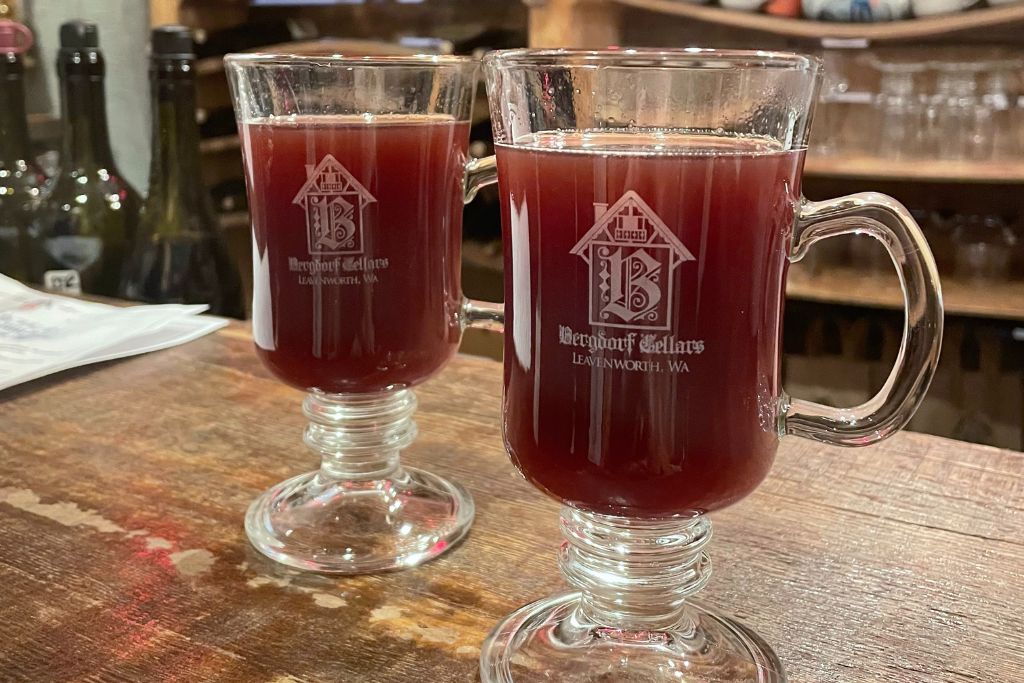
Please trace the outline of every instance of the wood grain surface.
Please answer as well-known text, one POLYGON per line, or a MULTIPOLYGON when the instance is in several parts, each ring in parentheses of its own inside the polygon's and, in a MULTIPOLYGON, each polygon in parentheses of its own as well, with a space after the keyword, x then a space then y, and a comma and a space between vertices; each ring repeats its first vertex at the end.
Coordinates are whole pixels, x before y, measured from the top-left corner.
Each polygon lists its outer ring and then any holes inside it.
MULTIPOLYGON (((248 548, 241 521, 249 501, 270 484, 317 465, 301 445, 300 394, 272 379, 256 360, 246 328, 236 323, 220 333, 176 349, 70 372, 0 393, 0 679, 7 681, 341 681, 349 682, 476 681, 479 644, 496 621, 514 608, 564 587, 556 570, 557 508, 518 476, 504 456, 499 433, 500 366, 497 362, 461 356, 419 392, 421 436, 405 460, 460 480, 474 493, 479 512, 468 541, 438 561, 412 571, 364 578, 325 578, 280 570, 248 548)), ((1024 457, 1019 453, 903 433, 876 449, 838 450, 799 440, 785 440, 774 470, 759 492, 715 517, 714 576, 704 598, 744 619, 776 647, 793 681, 880 682, 1024 681, 1024 457)))

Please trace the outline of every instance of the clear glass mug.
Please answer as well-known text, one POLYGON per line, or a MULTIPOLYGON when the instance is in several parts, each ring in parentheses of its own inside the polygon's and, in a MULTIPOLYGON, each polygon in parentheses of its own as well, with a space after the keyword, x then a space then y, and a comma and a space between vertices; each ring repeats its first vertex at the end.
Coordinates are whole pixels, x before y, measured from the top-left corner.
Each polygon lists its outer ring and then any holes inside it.
POLYGON ((544 599, 517 610, 492 631, 481 652, 483 681, 784 681, 783 667, 769 646, 747 626, 693 598, 710 580, 708 513, 738 501, 754 490, 768 473, 781 436, 794 435, 848 447, 876 443, 906 425, 925 393, 939 357, 943 310, 937 271, 923 234, 904 207, 884 194, 864 193, 824 202, 807 202, 801 195, 801 172, 820 71, 818 60, 796 54, 685 49, 607 51, 518 50, 493 53, 484 59, 496 146, 504 241, 506 321, 505 328, 504 442, 514 464, 538 488, 562 502, 560 570, 575 591, 544 599), (897 364, 878 394, 863 405, 839 409, 789 397, 780 384, 782 315, 787 267, 820 240, 850 233, 873 235, 889 252, 902 285, 907 319, 897 364))
POLYGON ((350 574, 411 567, 441 554, 464 536, 473 520, 474 503, 465 489, 434 474, 401 465, 400 454, 416 438, 414 387, 439 371, 456 352, 464 326, 501 318, 489 305, 465 301, 459 288, 462 205, 475 193, 476 183, 494 175, 493 163, 466 160, 478 61, 462 57, 359 57, 249 54, 225 57, 241 137, 253 231, 253 336, 260 359, 280 380, 308 392, 302 408, 309 421, 303 441, 322 461, 319 469, 276 484, 253 502, 244 521, 249 540, 263 554, 295 568, 350 574))

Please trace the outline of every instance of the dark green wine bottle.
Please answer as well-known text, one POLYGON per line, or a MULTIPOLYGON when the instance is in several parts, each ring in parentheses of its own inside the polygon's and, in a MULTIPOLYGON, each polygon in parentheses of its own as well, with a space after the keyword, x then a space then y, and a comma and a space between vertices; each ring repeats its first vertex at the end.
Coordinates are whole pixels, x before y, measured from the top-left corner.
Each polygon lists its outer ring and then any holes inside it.
MULTIPOLYGON (((19 54, 13 50, 14 45, 0 45, 0 273, 21 280, 28 279, 30 256, 28 230, 45 178, 31 156, 24 95, 23 66, 19 54)), ((4 40, 0 34, 0 43, 4 40)))
POLYGON ((62 89, 63 140, 58 172, 45 189, 33 226, 33 250, 32 279, 48 289, 83 292, 113 296, 117 294, 128 246, 134 236, 140 205, 138 194, 121 175, 114 163, 109 139, 104 92, 104 61, 98 46, 97 25, 74 20, 61 26, 57 67, 62 89))
POLYGON ((141 214, 139 231, 127 265, 121 294, 127 298, 154 303, 207 303, 213 313, 244 318, 240 275, 228 252, 219 230, 210 195, 202 184, 199 160, 199 135, 196 113, 193 43, 189 29, 181 26, 164 26, 154 30, 152 36, 151 77, 153 108, 153 136, 149 194, 141 214))

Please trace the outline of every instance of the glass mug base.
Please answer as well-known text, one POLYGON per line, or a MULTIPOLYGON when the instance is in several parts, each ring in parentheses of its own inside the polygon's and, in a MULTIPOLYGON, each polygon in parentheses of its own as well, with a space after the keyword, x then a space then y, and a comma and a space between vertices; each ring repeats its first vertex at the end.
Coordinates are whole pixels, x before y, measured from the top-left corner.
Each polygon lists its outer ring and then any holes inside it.
POLYGON ((604 627, 587 618, 581 607, 581 592, 569 592, 535 602, 514 612, 494 629, 483 645, 480 666, 482 683, 524 683, 547 681, 578 683, 606 681, 647 683, 678 682, 785 683, 786 678, 780 661, 765 641, 747 627, 726 615, 695 602, 689 602, 678 627, 654 631, 629 631, 604 627))
POLYGON ((435 558, 460 541, 467 533, 474 517, 474 504, 469 494, 460 486, 428 472, 411 468, 404 468, 391 477, 365 481, 323 481, 318 470, 297 476, 269 489, 251 504, 245 519, 246 534, 255 548, 275 561, 302 570, 341 574, 362 574, 413 567, 435 558))
POLYGON ((692 599, 710 581, 711 563, 705 550, 712 537, 712 523, 703 515, 667 518, 633 518, 605 515, 567 505, 562 508, 561 527, 564 540, 559 553, 560 570, 568 583, 578 591, 550 597, 517 610, 492 631, 481 650, 481 683, 529 683, 537 680, 576 683, 607 681, 649 683, 686 681, 690 683, 784 683, 786 679, 779 659, 760 636, 733 619, 692 599))
POLYGON ((320 470, 296 476, 267 490, 250 505, 244 522, 247 535, 254 548, 273 560, 298 569, 338 574, 361 574, 403 569, 423 564, 448 550, 466 535, 474 517, 474 503, 466 489, 439 476, 399 464, 399 451, 416 437, 415 423, 411 419, 417 401, 410 390, 402 390, 369 397, 344 397, 312 392, 304 402, 304 412, 310 419, 304 442, 324 459, 320 470))

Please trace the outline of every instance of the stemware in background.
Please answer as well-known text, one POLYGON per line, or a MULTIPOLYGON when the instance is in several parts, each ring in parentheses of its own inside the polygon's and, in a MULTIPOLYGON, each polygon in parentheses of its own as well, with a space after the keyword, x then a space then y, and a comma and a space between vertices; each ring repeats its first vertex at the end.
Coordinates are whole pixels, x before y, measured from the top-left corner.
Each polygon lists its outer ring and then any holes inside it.
POLYGON ((842 52, 837 50, 825 50, 822 55, 823 65, 823 82, 819 98, 818 111, 812 132, 813 152, 820 156, 834 156, 843 151, 843 130, 849 111, 847 96, 850 90, 850 81, 845 68, 845 60, 842 52))
POLYGON ((1016 148, 1019 152, 1019 156, 1024 157, 1024 94, 1020 94, 1016 99, 1016 105, 1013 109, 1011 114, 1012 128, 1014 132, 1016 148))
POLYGON ((441 554, 464 536, 473 518, 473 500, 462 487, 433 474, 401 465, 400 454, 416 437, 415 397, 411 388, 437 373, 456 351, 464 324, 501 318, 497 311, 465 302, 459 289, 462 203, 493 170, 493 164, 466 160, 477 63, 469 58, 429 56, 357 58, 256 54, 225 57, 241 135, 253 231, 253 336, 259 357, 278 378, 308 393, 302 408, 310 421, 304 443, 323 459, 320 469, 279 483, 252 503, 244 520, 248 537, 259 551, 278 561, 297 568, 340 573, 361 573, 411 567, 441 554))
POLYGON ((931 143, 939 159, 954 161, 981 161, 991 158, 994 135, 993 115, 979 94, 979 81, 985 69, 984 62, 933 62, 933 67, 937 72, 935 95, 931 98, 927 118, 929 125, 931 143))
POLYGON ((771 467, 780 436, 790 434, 851 447, 883 440, 907 423, 923 396, 938 360, 943 318, 938 278, 926 241, 906 209, 882 194, 859 194, 821 203, 803 200, 800 183, 810 115, 817 96, 819 62, 791 53, 686 50, 607 51, 525 50, 491 53, 485 60, 501 187, 506 308, 503 425, 505 444, 513 463, 533 484, 562 503, 560 570, 576 591, 547 598, 517 610, 493 630, 480 653, 483 683, 518 681, 785 681, 782 665, 769 646, 741 622, 692 599, 711 578, 706 546, 712 536, 708 513, 738 501, 756 489, 771 467), (897 365, 877 396, 860 406, 840 410, 787 396, 780 384, 781 322, 787 266, 820 240, 850 233, 868 234, 886 244, 902 285, 907 319, 897 365))
POLYGON ((942 276, 953 274, 956 255, 956 246, 953 239, 956 215, 952 211, 944 210, 933 210, 928 212, 926 223, 922 224, 941 277, 942 276))
POLYGON ((1014 248, 1011 260, 1011 277, 1018 279, 1024 279, 1024 214, 1018 214, 1010 224, 1010 230, 1013 237, 1014 248))
POLYGON ((1018 159, 1024 152, 1024 148, 1018 145, 1017 133, 1014 129, 1014 107, 1017 101, 1018 83, 1015 74, 1021 69, 1021 62, 1017 60, 1004 60, 987 61, 982 93, 982 102, 991 113, 993 126, 992 158, 997 159, 1018 159))
POLYGON ((1004 281, 1010 277, 1017 244, 1017 236, 1004 219, 996 215, 967 214, 954 216, 952 238, 955 247, 954 274, 959 280, 1004 281))
POLYGON ((880 73, 879 92, 875 99, 875 153, 882 158, 898 160, 919 158, 925 154, 925 123, 926 99, 918 89, 917 80, 927 67, 925 63, 883 61, 875 58, 873 65, 880 73))

